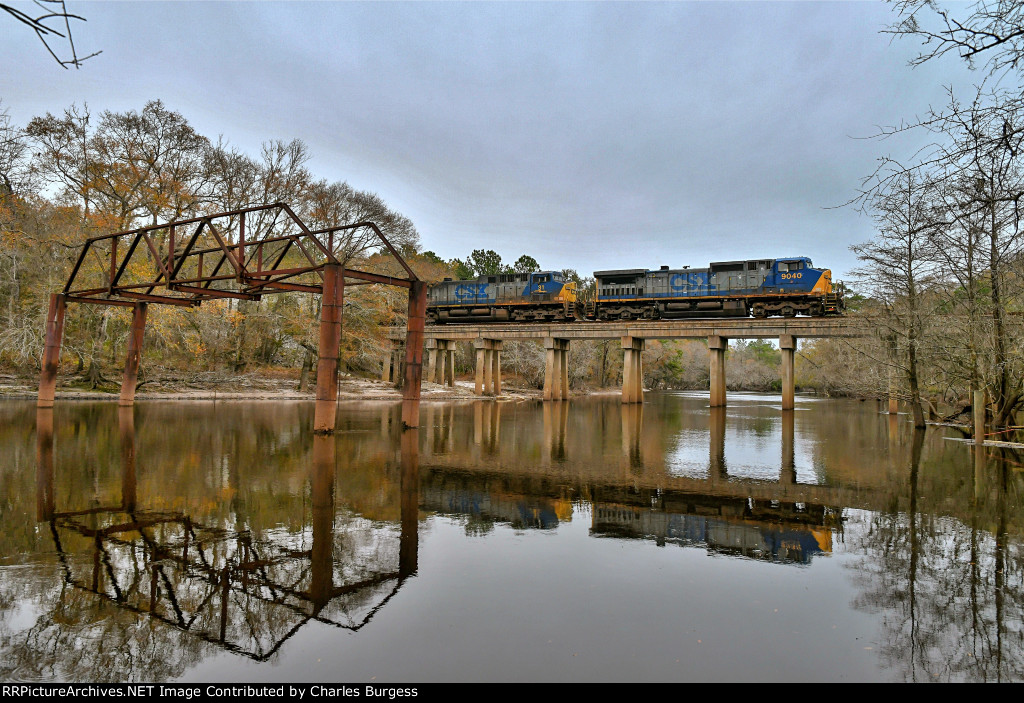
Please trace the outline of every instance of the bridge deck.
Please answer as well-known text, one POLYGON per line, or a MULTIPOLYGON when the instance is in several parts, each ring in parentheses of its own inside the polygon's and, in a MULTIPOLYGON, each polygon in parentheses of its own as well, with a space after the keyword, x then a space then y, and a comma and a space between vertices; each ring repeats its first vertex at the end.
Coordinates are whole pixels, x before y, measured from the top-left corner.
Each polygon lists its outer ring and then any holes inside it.
MULTIPOLYGON (((648 321, 545 323, 436 324, 425 327, 424 338, 463 341, 470 341, 481 338, 499 340, 522 340, 551 338, 564 339, 611 339, 625 337, 662 339, 704 338, 714 336, 729 338, 774 338, 789 334, 799 338, 854 337, 867 335, 867 328, 847 317, 745 319, 714 318, 648 321)), ((405 329, 396 327, 389 330, 389 338, 397 340, 405 339, 405 329)))

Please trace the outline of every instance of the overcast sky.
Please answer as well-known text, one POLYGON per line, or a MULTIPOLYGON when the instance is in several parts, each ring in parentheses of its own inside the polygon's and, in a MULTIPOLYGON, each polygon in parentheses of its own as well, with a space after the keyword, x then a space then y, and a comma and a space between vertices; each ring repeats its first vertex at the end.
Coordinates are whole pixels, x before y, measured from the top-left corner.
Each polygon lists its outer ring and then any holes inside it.
POLYGON ((915 70, 906 66, 917 45, 878 33, 894 16, 883 2, 456 3, 90 2, 68 0, 68 9, 88 18, 74 29, 79 53, 103 50, 77 70, 61 70, 30 31, 0 15, 0 99, 16 123, 85 102, 93 112, 140 110, 148 99, 161 99, 209 137, 221 136, 254 156, 263 140, 300 138, 309 145, 316 175, 377 193, 394 209, 413 220, 424 247, 445 258, 464 257, 475 248, 495 249, 508 263, 527 252, 545 268, 574 268, 586 275, 599 269, 706 265, 709 261, 806 255, 841 278, 856 264, 848 246, 871 238, 871 221, 843 204, 884 153, 904 154, 914 143, 862 139, 943 102, 945 84, 967 89, 975 77, 950 57, 915 70))

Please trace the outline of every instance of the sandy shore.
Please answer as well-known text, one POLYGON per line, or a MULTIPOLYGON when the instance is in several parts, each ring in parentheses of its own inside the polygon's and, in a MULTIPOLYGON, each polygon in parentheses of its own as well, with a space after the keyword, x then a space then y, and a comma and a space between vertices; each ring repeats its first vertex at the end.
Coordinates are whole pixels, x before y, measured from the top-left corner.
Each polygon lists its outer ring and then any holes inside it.
MULTIPOLYGON (((315 386, 305 391, 298 391, 298 380, 290 378, 268 377, 255 374, 223 375, 212 374, 178 381, 156 380, 141 384, 136 393, 137 400, 315 400, 315 386)), ((354 376, 343 376, 339 379, 338 396, 340 400, 401 400, 402 392, 391 383, 354 376)), ((74 385, 75 379, 62 380, 57 389, 56 400, 117 400, 120 389, 110 383, 100 390, 85 390, 74 385)), ((421 400, 476 399, 473 381, 457 380, 454 388, 423 382, 421 390, 421 400)), ((36 399, 38 380, 10 375, 0 375, 0 398, 17 399, 36 399)), ((501 399, 539 399, 542 394, 541 390, 503 386, 501 399)))

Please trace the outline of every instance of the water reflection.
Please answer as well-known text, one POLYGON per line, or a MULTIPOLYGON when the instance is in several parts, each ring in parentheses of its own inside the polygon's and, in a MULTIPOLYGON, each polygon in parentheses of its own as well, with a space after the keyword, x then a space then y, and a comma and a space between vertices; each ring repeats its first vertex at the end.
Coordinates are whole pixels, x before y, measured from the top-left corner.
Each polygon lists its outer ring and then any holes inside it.
MULTIPOLYGON (((84 622, 108 617, 107 606, 164 624, 207 643, 261 662, 273 656, 301 627, 312 620, 353 631, 363 628, 416 570, 418 546, 418 429, 404 429, 401 439, 400 510, 397 556, 394 560, 393 535, 373 525, 336 525, 337 508, 335 498, 337 443, 332 436, 314 435, 308 472, 310 525, 298 535, 273 529, 226 528, 223 522, 207 523, 183 511, 138 509, 135 422, 132 408, 118 409, 121 499, 65 511, 55 504, 54 426, 52 409, 40 409, 37 416, 37 520, 47 523, 65 584, 98 598, 88 602, 63 589, 53 612, 71 607, 84 622)), ((73 676, 117 680, 124 671, 75 671, 73 676)))
MULTIPOLYGON (((646 594, 665 593, 659 618, 645 626, 685 632, 704 609, 681 608, 673 596, 685 583, 659 574, 677 563, 691 579, 744 584, 766 600, 785 600, 793 590, 814 594, 788 622, 798 632, 826 619, 839 627, 812 638, 814 650, 855 659, 839 637, 864 617, 874 623, 870 643, 856 642, 855 656, 870 657, 876 679, 1018 680, 1024 676, 1021 458, 1010 451, 984 446, 980 452, 944 439, 942 430, 921 432, 868 404, 804 401, 789 412, 758 396, 709 410, 706 399, 653 394, 643 406, 600 401, 424 403, 420 430, 403 428, 397 403, 340 405, 335 437, 313 437, 311 404, 139 404, 134 413, 92 403, 36 412, 30 405, 0 407, 0 443, 9 459, 0 477, 8 501, 0 534, 0 679, 161 680, 180 677, 219 651, 281 666, 283 678, 300 656, 286 644, 312 628, 365 633, 376 622, 376 646, 408 637, 441 642, 461 658, 486 645, 430 629, 407 632, 403 623, 379 623, 401 592, 429 611, 438 591, 458 590, 470 614, 530 583, 509 584, 510 592, 494 595, 483 586, 486 573, 508 560, 522 559, 523 541, 539 535, 559 546, 530 552, 527 573, 545 573, 546 598, 576 603, 581 585, 552 578, 567 554, 602 554, 593 569, 601 581, 629 572, 646 594), (465 549, 479 555, 471 572, 437 566, 444 556, 465 549), (447 526, 459 530, 459 544, 420 539, 447 526), (836 590, 836 566, 852 596, 836 590), (429 571, 431 588, 416 589, 429 571)), ((778 628, 760 630, 746 620, 752 638, 786 638, 778 628)), ((636 604, 622 601, 620 618, 636 618, 636 604)), ((518 671, 511 660, 495 674, 506 680, 518 671)), ((727 620, 704 626, 733 632, 738 624, 727 620)), ((609 659, 603 667, 617 672, 629 662, 609 659)), ((471 617, 459 630, 484 627, 471 617)), ((795 635, 789 648, 809 645, 795 635)), ((516 615, 531 623, 532 609, 516 615)))

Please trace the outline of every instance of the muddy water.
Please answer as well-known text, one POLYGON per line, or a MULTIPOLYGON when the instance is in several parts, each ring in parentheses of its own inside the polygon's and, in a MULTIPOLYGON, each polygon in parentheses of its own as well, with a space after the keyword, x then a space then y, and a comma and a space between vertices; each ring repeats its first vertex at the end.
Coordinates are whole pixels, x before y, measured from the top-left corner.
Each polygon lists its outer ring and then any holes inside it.
POLYGON ((993 449, 978 457, 947 428, 915 433, 905 416, 883 416, 875 403, 798 398, 796 410, 784 414, 774 396, 730 395, 728 409, 708 409, 706 394, 649 394, 643 407, 623 407, 614 396, 557 403, 423 403, 421 429, 402 432, 399 406, 389 402, 342 403, 334 438, 313 437, 311 402, 140 402, 132 413, 108 404, 66 402, 39 416, 31 403, 6 402, 0 410, 0 679, 42 681, 666 681, 803 680, 1014 681, 1023 678, 1021 456, 993 449))

